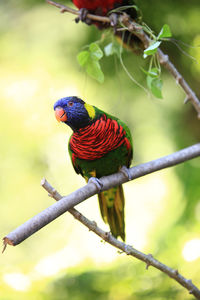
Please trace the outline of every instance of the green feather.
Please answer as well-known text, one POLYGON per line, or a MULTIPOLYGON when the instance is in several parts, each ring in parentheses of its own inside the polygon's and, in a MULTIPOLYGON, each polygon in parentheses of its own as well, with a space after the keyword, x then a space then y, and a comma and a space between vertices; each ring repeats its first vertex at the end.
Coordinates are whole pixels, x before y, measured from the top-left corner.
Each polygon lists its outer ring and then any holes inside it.
POLYGON ((120 236, 124 241, 125 239, 125 231, 124 210, 124 195, 122 185, 118 186, 106 191, 104 191, 99 194, 98 193, 99 204, 102 217, 105 223, 108 223, 110 227, 112 233, 115 237, 120 236))

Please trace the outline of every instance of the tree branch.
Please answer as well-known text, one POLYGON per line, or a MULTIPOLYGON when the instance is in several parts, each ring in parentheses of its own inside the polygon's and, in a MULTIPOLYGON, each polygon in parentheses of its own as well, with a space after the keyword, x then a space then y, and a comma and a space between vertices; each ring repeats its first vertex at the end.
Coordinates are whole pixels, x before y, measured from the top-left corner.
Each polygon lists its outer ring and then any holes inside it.
MULTIPOLYGON (((30 219, 26 222, 7 235, 3 240, 5 247, 7 244, 15 246, 19 244, 27 238, 58 217, 73 207, 99 192, 95 184, 91 182, 85 185, 85 186, 62 198, 59 202, 55 203, 30 219)), ((154 172, 159 170, 173 166, 194 158, 200 156, 200 143, 194 145, 174 153, 152 161, 130 168, 131 180, 135 179, 154 172)), ((103 185, 102 190, 107 190, 112 187, 122 184, 128 181, 127 177, 121 172, 119 172, 114 174, 100 178, 103 185)))
MULTIPOLYGON (((193 106, 197 112, 197 115, 200 120, 200 102, 198 98, 194 92, 186 81, 169 59, 168 55, 164 54, 159 48, 157 54, 160 62, 171 74, 175 79, 177 83, 181 86, 184 91, 186 95, 186 100, 185 98, 184 104, 185 104, 190 101, 193 106)), ((120 21, 126 28, 129 31, 134 35, 138 37, 143 43, 145 49, 149 46, 152 41, 149 37, 143 30, 142 26, 133 21, 127 14, 123 13, 120 17, 120 21)), ((79 15, 79 11, 71 8, 67 6, 54 2, 55 1, 46 0, 46 2, 50 4, 59 8, 60 8, 61 13, 68 12, 77 15, 79 15)), ((110 19, 107 17, 94 15, 89 13, 86 17, 94 21, 97 21, 105 23, 111 23, 110 19)))
MULTIPOLYGON (((47 0, 46 1, 47 3, 58 8, 60 8, 60 11, 61 13, 68 12, 78 16, 80 15, 79 11, 71 8, 67 6, 63 5, 53 1, 47 0)), ((88 12, 87 17, 87 18, 93 20, 93 21, 97 21, 105 23, 111 23, 110 19, 107 17, 101 16, 90 14, 88 12)))
MULTIPOLYGON (((163 272, 175 280, 181 285, 188 290, 190 294, 192 294, 198 299, 200 299, 200 291, 192 282, 192 281, 187 279, 180 274, 177 270, 173 269, 162 263, 156 259, 150 254, 147 255, 129 245, 126 244, 118 240, 109 233, 104 231, 98 227, 95 221, 91 221, 81 214, 80 212, 73 208, 69 209, 69 211, 74 217, 84 225, 91 231, 92 231, 100 237, 106 242, 115 247, 119 249, 128 255, 130 255, 146 263, 146 270, 151 266, 163 272)), ((44 189, 49 193, 49 195, 57 201, 63 197, 49 184, 46 179, 43 179, 41 184, 44 189)))
POLYGON ((175 79, 178 84, 182 87, 186 95, 187 95, 185 101, 184 99, 184 104, 185 104, 189 101, 190 101, 197 112, 198 114, 197 116, 199 120, 200 118, 200 103, 198 98, 194 92, 188 84, 183 77, 178 71, 169 59, 168 55, 165 55, 159 48, 158 51, 158 55, 160 63, 170 72, 175 79))
MULTIPOLYGON (((200 119, 200 102, 193 90, 190 87, 183 77, 169 59, 168 55, 164 54, 161 49, 158 49, 157 54, 160 62, 171 74, 175 79, 177 84, 179 84, 182 88, 187 96, 186 100, 184 101, 185 105, 188 101, 192 101, 191 102, 198 114, 198 118, 200 119)), ((140 26, 132 20, 130 18, 127 14, 123 14, 120 18, 121 23, 123 23, 126 27, 128 31, 129 31, 138 37, 143 43, 145 48, 146 48, 150 45, 151 41, 151 40, 148 36, 143 30, 141 26, 140 26)))

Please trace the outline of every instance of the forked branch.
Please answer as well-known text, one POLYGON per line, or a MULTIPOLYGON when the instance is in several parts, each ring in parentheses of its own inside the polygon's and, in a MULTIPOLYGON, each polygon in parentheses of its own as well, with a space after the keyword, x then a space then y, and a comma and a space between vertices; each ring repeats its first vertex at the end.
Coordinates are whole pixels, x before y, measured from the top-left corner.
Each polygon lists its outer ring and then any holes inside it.
MULTIPOLYGON (((80 212, 73 208, 69 209, 69 213, 73 215, 76 220, 80 221, 84 225, 91 231, 98 235, 100 237, 106 242, 115 247, 124 253, 132 256, 146 263, 146 270, 151 266, 163 272, 175 280, 189 291, 189 293, 194 295, 198 299, 200 299, 200 291, 192 282, 192 281, 187 279, 180 274, 177 270, 173 269, 162 263, 156 259, 150 254, 144 254, 143 252, 139 251, 131 246, 124 243, 120 241, 114 237, 109 233, 104 231, 98 227, 95 221, 91 221, 81 214, 80 212)), ((47 191, 49 195, 57 201, 63 197, 49 184, 46 179, 43 179, 41 184, 43 188, 47 191)))
MULTIPOLYGON (((145 262, 149 266, 155 267, 174 279, 183 286, 198 299, 200 299, 200 290, 193 284, 191 280, 188 280, 182 276, 179 272, 163 264, 157 260, 151 255, 147 255, 120 241, 115 238, 109 233, 105 232, 97 226, 95 222, 90 221, 75 209, 73 207, 78 204, 97 193, 98 193, 97 187, 93 183, 89 183, 80 189, 65 197, 63 197, 44 179, 41 184, 55 200, 60 200, 49 207, 23 224, 3 238, 4 247, 3 252, 8 244, 14 246, 20 243, 37 231, 46 225, 65 212, 68 211, 78 220, 98 235, 107 242, 129 255, 131 255, 145 262)), ((200 143, 199 143, 169 155, 131 168, 130 173, 132 180, 154 172, 165 168, 170 167, 200 156, 200 143)), ((106 190, 110 188, 126 182, 128 181, 126 177, 121 171, 112 175, 103 177, 100 179, 103 185, 103 190, 106 190)))

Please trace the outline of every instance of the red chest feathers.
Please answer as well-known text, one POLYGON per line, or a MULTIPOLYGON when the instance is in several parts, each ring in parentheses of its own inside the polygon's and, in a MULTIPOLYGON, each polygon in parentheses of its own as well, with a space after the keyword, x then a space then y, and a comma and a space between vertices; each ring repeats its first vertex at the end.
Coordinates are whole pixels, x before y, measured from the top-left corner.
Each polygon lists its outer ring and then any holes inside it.
POLYGON ((74 5, 78 8, 85 8, 90 11, 94 11, 98 9, 98 10, 101 9, 102 13, 105 14, 110 10, 114 8, 115 4, 123 3, 121 2, 124 0, 73 0, 74 5))
POLYGON ((77 158, 87 160, 93 160, 98 159, 102 157, 107 153, 119 147, 123 144, 128 148, 127 142, 127 138, 125 137, 126 133, 122 126, 118 124, 116 120, 108 119, 104 114, 101 118, 94 123, 82 129, 77 132, 73 133, 69 143, 74 158, 77 158))

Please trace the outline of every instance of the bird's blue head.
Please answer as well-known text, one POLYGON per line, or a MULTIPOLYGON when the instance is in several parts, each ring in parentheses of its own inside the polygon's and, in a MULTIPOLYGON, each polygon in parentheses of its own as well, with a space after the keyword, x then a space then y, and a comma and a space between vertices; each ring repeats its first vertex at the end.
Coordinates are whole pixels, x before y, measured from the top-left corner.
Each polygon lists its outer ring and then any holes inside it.
POLYGON ((95 111, 94 107, 88 104, 87 104, 81 99, 75 96, 69 96, 71 97, 67 97, 59 99, 54 105, 54 109, 56 118, 59 122, 61 121, 65 123, 70 126, 73 130, 77 130, 86 126, 90 124, 95 117, 95 111))

